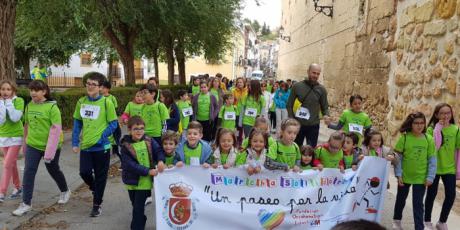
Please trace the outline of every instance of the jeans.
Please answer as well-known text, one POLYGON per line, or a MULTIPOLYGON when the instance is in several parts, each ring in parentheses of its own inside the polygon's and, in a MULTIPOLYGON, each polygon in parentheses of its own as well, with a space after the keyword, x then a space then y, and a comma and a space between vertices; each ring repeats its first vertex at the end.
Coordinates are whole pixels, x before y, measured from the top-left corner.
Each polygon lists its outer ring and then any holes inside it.
POLYGON ((3 169, 2 171, 0 185, 0 194, 1 194, 5 195, 6 193, 11 179, 16 189, 20 189, 21 186, 19 176, 17 165, 17 159, 21 146, 19 145, 15 145, 17 146, 2 147, 1 149, 4 155, 3 169))
POLYGON ((414 221, 415 226, 415 230, 423 230, 424 228, 423 218, 424 208, 423 203, 423 199, 425 192, 425 184, 404 184, 404 186, 398 186, 393 218, 395 220, 401 220, 404 207, 406 203, 406 199, 408 195, 410 187, 412 186, 412 201, 414 221))
POLYGON ((212 137, 212 125, 210 120, 202 121, 196 120, 202 125, 203 129, 203 137, 202 139, 208 142, 210 142, 212 137))
POLYGON ((280 129, 282 121, 288 118, 288 116, 287 109, 283 108, 285 109, 276 108, 276 128, 277 132, 279 132, 282 130, 280 129))
POLYGON ((88 185, 94 196, 93 201, 93 205, 101 205, 102 203, 107 180, 108 172, 110 161, 110 157, 109 150, 104 150, 102 151, 96 151, 92 152, 86 151, 81 151, 80 156, 80 175, 84 182, 88 185), (94 175, 92 174, 94 170, 94 175))
POLYGON ((456 174, 447 174, 445 175, 436 175, 432 185, 428 187, 426 196, 425 201, 425 216, 424 220, 431 223, 431 217, 433 205, 438 191, 438 187, 440 179, 442 179, 444 185, 445 197, 442 207, 441 213, 439 218, 439 222, 443 223, 447 223, 448 216, 454 203, 456 195, 456 174))
MULTIPOLYGON (((30 206, 33 194, 36 173, 38 169, 39 164, 44 155, 44 151, 39 150, 29 146, 26 147, 25 161, 25 165, 23 179, 23 202, 30 206)), ((58 186, 60 192, 64 192, 68 191, 68 188, 65 177, 60 169, 59 165, 60 149, 58 149, 53 160, 49 163, 45 163, 46 168, 48 172, 58 186)))
POLYGON ((144 230, 145 228, 147 218, 145 215, 145 202, 147 198, 147 197, 151 196, 151 191, 149 190, 128 190, 129 197, 133 208, 132 213, 131 230, 144 230))
POLYGON ((302 146, 304 142, 305 137, 307 141, 307 144, 313 147, 316 147, 318 139, 319 133, 319 129, 320 127, 318 123, 317 125, 305 126, 302 125, 298 134, 295 140, 298 146, 302 146))

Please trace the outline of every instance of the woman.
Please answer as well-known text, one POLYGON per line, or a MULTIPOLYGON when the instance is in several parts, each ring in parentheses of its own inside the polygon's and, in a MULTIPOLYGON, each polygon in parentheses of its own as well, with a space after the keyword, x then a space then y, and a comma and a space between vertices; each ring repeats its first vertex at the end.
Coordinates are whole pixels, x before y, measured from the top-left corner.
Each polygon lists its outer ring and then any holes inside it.
POLYGON ((280 87, 275 93, 274 98, 274 100, 276 108, 276 115, 277 131, 279 131, 281 122, 282 121, 287 118, 288 118, 288 115, 286 107, 287 102, 289 97, 290 91, 286 82, 281 82, 280 87))

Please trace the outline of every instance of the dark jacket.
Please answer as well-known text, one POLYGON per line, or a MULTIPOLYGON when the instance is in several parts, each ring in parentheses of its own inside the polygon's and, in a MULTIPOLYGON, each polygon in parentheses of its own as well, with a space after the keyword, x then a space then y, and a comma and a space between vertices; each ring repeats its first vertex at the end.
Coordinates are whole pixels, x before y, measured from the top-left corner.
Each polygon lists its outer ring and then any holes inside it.
POLYGON ((141 140, 146 142, 149 155, 150 163, 151 167, 149 168, 142 166, 137 159, 135 151, 131 144, 135 142, 132 139, 131 135, 125 135, 121 141, 121 158, 122 176, 122 180, 124 184, 131 185, 138 185, 139 180, 140 176, 146 176, 149 174, 149 170, 155 168, 155 167, 159 160, 164 161, 165 156, 164 152, 154 139, 149 138, 144 136, 141 140))
POLYGON ((295 84, 291 89, 291 92, 287 102, 286 107, 288 112, 288 116, 292 118, 296 118, 302 125, 308 126, 312 125, 316 125, 320 123, 320 111, 324 117, 325 115, 329 116, 329 108, 327 96, 327 91, 323 85, 317 83, 313 83, 307 80, 305 80, 295 84), (301 102, 301 106, 308 109, 310 113, 310 120, 302 119, 295 117, 293 110, 293 106, 296 98, 301 102))
POLYGON ((167 125, 167 129, 170 130, 177 132, 178 130, 180 119, 180 113, 176 103, 172 103, 169 109, 170 114, 170 119, 166 120, 167 125))

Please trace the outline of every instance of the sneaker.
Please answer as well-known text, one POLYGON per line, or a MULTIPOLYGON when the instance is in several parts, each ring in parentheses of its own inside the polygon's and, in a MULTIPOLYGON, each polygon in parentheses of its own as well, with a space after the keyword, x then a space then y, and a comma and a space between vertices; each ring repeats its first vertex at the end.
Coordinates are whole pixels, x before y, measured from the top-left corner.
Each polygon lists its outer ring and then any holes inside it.
POLYGON ((393 220, 392 227, 393 230, 403 230, 401 223, 401 220, 393 220))
POLYGON ((68 202, 71 194, 71 191, 69 190, 65 192, 61 192, 60 195, 60 197, 58 201, 58 204, 64 204, 68 202))
POLYGON ((153 201, 152 197, 150 196, 149 198, 148 196, 145 202, 145 206, 146 206, 152 203, 153 201))
POLYGON ((434 230, 433 225, 431 222, 424 222, 424 229, 427 230, 434 230))
POLYGON ((0 194, 0 203, 3 203, 5 199, 5 195, 4 194, 0 194))
POLYGON ((32 210, 32 206, 30 205, 24 204, 26 203, 21 203, 17 209, 12 212, 13 215, 16 216, 21 216, 28 212, 32 210))
POLYGON ((21 188, 17 189, 15 188, 8 198, 11 199, 17 199, 21 197, 22 195, 22 190, 21 188))
POLYGON ((448 227, 446 223, 444 223, 438 222, 436 225, 436 229, 439 230, 448 230, 448 227))
POLYGON ((102 209, 100 205, 94 205, 90 214, 90 217, 97 217, 101 215, 102 209))

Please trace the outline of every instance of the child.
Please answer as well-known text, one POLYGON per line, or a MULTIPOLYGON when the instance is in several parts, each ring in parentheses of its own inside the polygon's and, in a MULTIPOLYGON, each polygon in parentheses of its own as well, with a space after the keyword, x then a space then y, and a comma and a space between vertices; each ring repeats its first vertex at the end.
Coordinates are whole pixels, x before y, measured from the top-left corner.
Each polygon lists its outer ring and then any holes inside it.
POLYGON ((41 159, 44 158, 46 169, 58 186, 61 193, 57 204, 63 204, 67 203, 70 197, 71 193, 67 185, 65 177, 60 169, 59 162, 60 152, 63 141, 61 119, 61 114, 56 102, 51 99, 49 87, 42 80, 34 80, 29 85, 30 93, 32 100, 26 107, 24 118, 25 123, 24 128, 24 137, 26 146, 22 149, 25 153, 25 163, 23 179, 23 191, 22 202, 19 206, 12 214, 16 216, 21 216, 28 212, 32 209, 31 203, 34 187, 36 173, 41 159))
POLYGON ((190 85, 189 90, 188 94, 189 93, 191 93, 193 97, 194 96, 198 94, 199 94, 200 90, 200 78, 197 76, 192 76, 192 85, 190 85))
POLYGON ((440 178, 443 181, 445 196, 439 219, 436 225, 436 229, 447 229, 447 219, 455 200, 456 192, 456 172, 460 171, 460 166, 457 164, 455 155, 460 147, 460 139, 459 128, 455 122, 452 108, 449 104, 441 103, 436 106, 428 125, 427 133, 434 136, 437 160, 437 168, 435 177, 432 186, 428 187, 425 202, 425 215, 424 219, 426 228, 432 228, 431 217, 433 204, 437 194, 440 178))
POLYGON ((240 108, 240 118, 244 133, 245 136, 248 136, 251 130, 254 125, 256 118, 257 117, 264 113, 264 109, 265 103, 262 93, 259 80, 251 80, 249 89, 248 94, 239 104, 240 108))
POLYGON ((275 82, 271 90, 270 103, 270 110, 269 114, 270 118, 270 129, 272 134, 276 133, 276 126, 277 128, 276 121, 276 106, 274 100, 275 94, 279 87, 279 86, 278 82, 275 82))
POLYGON ((281 127, 280 136, 279 140, 273 144, 269 146, 269 150, 265 164, 265 167, 270 170, 281 169, 286 171, 292 168, 294 172, 298 172, 300 170, 299 165, 300 167, 301 156, 299 148, 294 141, 300 129, 300 124, 296 119, 288 118, 281 123, 281 127))
POLYGON ((303 170, 314 169, 312 165, 313 165, 314 154, 315 154, 314 148, 308 145, 304 145, 301 149, 301 163, 300 168, 303 170))
POLYGON ((177 105, 180 111, 180 121, 182 132, 185 132, 187 129, 189 123, 190 117, 191 116, 193 115, 193 110, 191 105, 190 104, 188 95, 186 91, 184 90, 179 90, 178 94, 179 98, 179 100, 177 103, 177 105))
POLYGON ((167 129, 167 125, 166 121, 170 118, 169 111, 165 105, 165 104, 155 99, 158 93, 158 89, 155 88, 151 85, 146 85, 142 87, 144 103, 142 110, 141 118, 145 121, 145 133, 148 137, 152 137, 161 146, 161 136, 167 129))
POLYGON ((366 135, 364 140, 363 143, 362 149, 362 153, 359 158, 359 160, 361 160, 363 155, 364 156, 375 156, 387 159, 389 161, 395 166, 399 163, 399 158, 395 156, 395 155, 388 146, 384 146, 383 135, 378 131, 374 130, 370 130, 366 135))
MULTIPOLYGON (((258 117, 255 122, 253 129, 258 129, 267 134, 268 136, 268 146, 270 146, 275 143, 275 139, 270 135, 269 130, 269 125, 267 119, 266 119, 263 117, 258 117)), ((242 148, 246 148, 247 147, 249 142, 248 139, 249 138, 245 138, 242 143, 241 146, 242 148)))
POLYGON ((333 132, 329 138, 328 142, 318 147, 315 151, 315 160, 313 165, 320 170, 324 168, 338 168, 343 172, 344 170, 343 153, 342 149, 344 141, 344 135, 340 132, 333 132))
POLYGON ((409 115, 403 123, 400 129, 401 135, 398 140, 395 147, 395 151, 400 154, 401 161, 395 169, 395 175, 398 180, 398 185, 393 220, 393 229, 402 229, 401 223, 402 215, 408 193, 411 186, 413 187, 412 192, 412 200, 414 215, 414 224, 416 230, 420 230, 424 229, 423 215, 424 215, 423 199, 426 187, 430 186, 435 178, 436 168, 436 163, 435 146, 433 138, 426 133, 426 120, 424 114, 420 112, 416 112, 409 115))
POLYGON ((201 92, 193 97, 192 103, 194 114, 194 120, 198 121, 206 132, 205 132, 203 136, 203 140, 210 142, 212 138, 212 129, 213 123, 216 117, 218 112, 219 112, 218 107, 217 99, 213 95, 208 92, 208 86, 203 80, 200 84, 200 88, 201 92))
POLYGON ((80 154, 80 175, 93 193, 93 207, 90 213, 90 217, 96 217, 100 215, 102 210, 101 206, 107 179, 110 160, 110 149, 111 145, 109 138, 117 128, 118 122, 115 108, 112 101, 100 95, 101 87, 106 78, 103 74, 96 72, 90 72, 87 79, 86 86, 87 95, 79 99, 76 105, 74 115, 73 113, 74 123, 72 134, 72 141, 73 151, 80 154), (80 133, 82 133, 81 144, 80 141, 80 133))
POLYGON ((290 91, 288 86, 286 82, 281 82, 280 85, 279 89, 275 92, 274 99, 275 106, 276 108, 275 113, 276 111, 276 121, 277 125, 276 130, 279 131, 280 129, 281 122, 288 117, 288 115, 286 107, 287 102, 290 95, 290 91))
POLYGON ((346 169, 352 168, 352 170, 356 170, 359 159, 360 156, 362 152, 360 148, 358 147, 359 139, 358 135, 353 132, 349 132, 351 133, 346 133, 344 137, 344 142, 342 150, 344 155, 343 159, 345 168, 346 169))
MULTIPOLYGON (((110 100, 113 104, 114 105, 117 116, 119 115, 117 110, 118 108, 118 103, 116 97, 111 94, 110 93, 111 87, 111 83, 107 80, 105 80, 101 88, 101 92, 103 96, 110 100)), ((117 125, 117 127, 114 132, 109 138, 110 141, 112 145, 112 154, 118 155, 120 158, 119 147, 121 136, 121 130, 119 125, 117 125)))
POLYGON ((24 100, 20 97, 16 96, 17 89, 15 83, 9 80, 2 80, 0 84, 0 147, 4 157, 3 169, 1 175, 2 175, 0 183, 0 203, 4 202, 5 197, 11 178, 13 181, 14 187, 13 191, 9 197, 11 199, 19 198, 22 192, 18 170, 17 165, 17 158, 23 141, 22 137, 24 133, 23 126, 21 119, 24 109, 24 100))
POLYGON ((165 159, 164 164, 165 164, 167 168, 172 168, 174 165, 174 160, 176 153, 176 148, 178 144, 178 137, 176 132, 169 130, 162 135, 162 144, 163 150, 165 154, 165 159))
POLYGON ((144 213, 146 199, 151 196, 151 190, 153 186, 152 177, 157 175, 158 171, 154 167, 154 162, 152 152, 152 139, 144 136, 145 125, 142 119, 138 116, 134 116, 129 119, 128 124, 129 135, 125 135, 122 140, 121 155, 122 179, 123 182, 126 186, 133 209, 132 212, 131 229, 145 229, 145 226, 147 218, 144 213))
POLYGON ((234 100, 234 98, 232 94, 225 94, 223 97, 224 104, 221 108, 218 115, 219 120, 218 121, 218 125, 219 127, 228 129, 234 131, 236 130, 236 123, 239 119, 239 114, 238 107, 234 105, 233 106, 234 100))
POLYGON ((183 164, 193 166, 197 166, 201 165, 206 168, 209 168, 211 159, 212 150, 208 143, 202 140, 203 134, 203 127, 199 122, 193 121, 189 123, 189 124, 186 136, 186 140, 180 143, 176 149, 175 164, 180 168, 183 164))
POLYGON ((169 112, 170 118, 166 120, 167 125, 167 129, 176 132, 178 131, 180 120, 180 113, 178 107, 174 101, 173 93, 169 90, 162 90, 161 93, 160 101, 165 105, 169 112))
POLYGON ((235 166, 236 156, 237 156, 236 143, 237 145, 235 133, 231 130, 223 128, 218 130, 216 137, 217 136, 215 143, 216 147, 213 153, 213 165, 212 163, 213 168, 217 168, 217 167, 222 165, 225 170, 231 167, 235 166))
POLYGON ((266 157, 268 146, 268 134, 262 131, 257 129, 253 129, 249 135, 249 144, 250 144, 248 148, 242 150, 240 154, 238 154, 236 166, 244 165, 249 175, 252 175, 260 172, 263 166, 266 161, 266 157))
POLYGON ((133 116, 141 116, 142 112, 143 103, 143 94, 141 90, 137 91, 139 92, 136 92, 135 98, 127 104, 123 114, 121 115, 122 123, 126 125, 128 121, 129 118, 133 116))
POLYGON ((329 128, 337 130, 343 129, 345 133, 352 132, 356 132, 359 136, 359 146, 362 141, 365 132, 364 131, 372 127, 372 122, 369 117, 366 113, 362 111, 362 104, 363 98, 359 95, 352 95, 349 100, 351 109, 348 109, 343 112, 339 119, 339 123, 335 125, 329 124, 329 128))
POLYGON ((264 110, 263 108, 264 113, 262 115, 263 118, 269 119, 268 113, 269 113, 271 102, 271 94, 268 90, 267 92, 267 84, 265 81, 261 83, 262 96, 264 97, 264 103, 265 101, 264 110))

